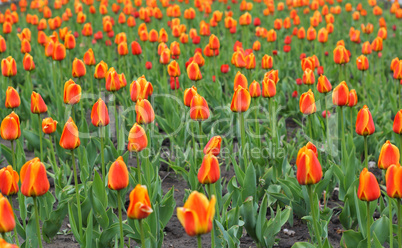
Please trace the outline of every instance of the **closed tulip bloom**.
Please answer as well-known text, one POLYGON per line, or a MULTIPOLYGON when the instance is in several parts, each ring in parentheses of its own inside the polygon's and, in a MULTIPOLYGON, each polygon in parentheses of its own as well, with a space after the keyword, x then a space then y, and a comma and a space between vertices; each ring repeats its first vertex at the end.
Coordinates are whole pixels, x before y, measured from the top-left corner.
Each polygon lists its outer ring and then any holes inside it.
POLYGON ((129 173, 126 165, 121 155, 117 159, 110 167, 108 175, 108 188, 114 190, 121 190, 127 187, 129 183, 129 173))
POLYGON ((202 66, 204 66, 205 62, 205 59, 203 57, 201 52, 199 50, 198 53, 197 51, 193 57, 193 61, 198 64, 198 65, 201 69, 202 66))
POLYGON ((391 61, 390 68, 391 71, 394 72, 395 68, 398 64, 400 60, 399 59, 397 56, 396 58, 395 58, 391 61))
POLYGON ((394 71, 393 75, 394 79, 401 80, 402 78, 402 60, 400 61, 396 64, 394 68, 394 71))
POLYGON ((9 86, 6 91, 6 95, 5 106, 6 108, 13 109, 19 107, 21 102, 20 97, 18 93, 13 87, 9 86))
POLYGON ((31 47, 30 43, 27 39, 23 39, 21 42, 21 53, 23 53, 23 54, 31 52, 31 47))
POLYGON ((203 161, 200 168, 198 172, 198 181, 202 184, 212 184, 218 181, 220 177, 220 168, 218 160, 215 156, 210 153, 209 153, 204 156, 203 161))
POLYGON ((8 34, 12 32, 12 24, 8 21, 7 21, 3 23, 3 34, 8 34))
POLYGON ((220 136, 213 136, 208 142, 204 148, 203 151, 205 155, 209 153, 210 153, 215 156, 218 156, 220 152, 221 147, 221 143, 222 139, 220 136))
POLYGON ((261 89, 260 84, 256 81, 255 80, 250 84, 249 89, 249 91, 252 98, 258 98, 261 94, 261 89))
POLYGON ((2 75, 6 77, 10 77, 15 76, 17 72, 17 68, 15 60, 10 56, 6 57, 8 58, 3 59, 1 63, 2 75))
POLYGON ((93 106, 91 113, 91 121, 94 126, 99 127, 106 126, 108 125, 110 121, 107 107, 104 101, 100 98, 98 100, 93 106))
POLYGON ((191 64, 187 67, 187 74, 190 80, 195 81, 201 80, 202 78, 201 72, 199 66, 196 62, 192 61, 194 62, 189 63, 191 64))
POLYGON ((43 99, 39 93, 33 92, 32 91, 31 98, 31 112, 34 114, 39 114, 47 112, 47 107, 43 99))
POLYGON ((345 106, 348 104, 349 100, 349 90, 347 85, 345 81, 342 81, 339 85, 334 88, 332 95, 332 100, 334 105, 339 106, 345 106))
POLYGON ((170 58, 171 54, 170 49, 166 48, 161 52, 160 57, 160 58, 159 62, 164 65, 166 65, 170 62, 170 58))
POLYGON ((57 128, 57 124, 58 122, 54 120, 50 117, 49 117, 42 120, 42 131, 46 134, 51 134, 55 132, 57 128))
POLYGON ((387 195, 392 198, 396 198, 401 199, 402 197, 402 180, 401 182, 402 174, 402 168, 398 163, 396 164, 390 165, 386 172, 386 183, 387 195))
POLYGON ((0 217, 1 215, 0 224, 0 233, 3 234, 9 232, 10 232, 14 229, 16 225, 13 210, 8 200, 1 193, 0 196, 0 217))
POLYGON ((141 151, 147 147, 148 141, 147 136, 144 129, 139 125, 136 122, 131 129, 128 136, 128 145, 127 149, 130 151, 140 152, 141 151))
POLYGON ((265 78, 272 79, 275 83, 276 84, 277 84, 279 80, 278 74, 278 70, 272 70, 264 74, 264 80, 265 78))
POLYGON ((317 38, 320 43, 326 43, 328 40, 328 32, 326 28, 321 28, 318 33, 318 37, 317 38))
POLYGON ((309 142, 299 150, 297 156, 296 161, 296 165, 298 165, 303 154, 308 150, 312 150, 316 156, 317 158, 318 156, 317 149, 315 145, 313 143, 309 142))
POLYGON ((107 73, 106 80, 106 90, 112 92, 118 91, 121 87, 121 84, 119 75, 112 66, 108 71, 107 73))
POLYGON ((181 75, 179 64, 178 65, 177 61, 173 60, 168 66, 168 73, 170 77, 177 77, 181 75))
POLYGON ((246 77, 239 71, 238 71, 235 76, 234 81, 234 90, 235 90, 239 87, 237 86, 241 86, 246 89, 248 88, 248 82, 246 77))
POLYGON ((88 52, 85 52, 83 60, 84 60, 85 65, 90 66, 95 65, 96 63, 94 53, 92 49, 93 48, 90 48, 86 51, 88 52))
POLYGON ((6 51, 6 47, 7 48, 5 39, 1 36, 0 37, 0 53, 4 53, 6 51))
POLYGON ((122 42, 118 44, 118 50, 117 48, 118 53, 120 56, 124 56, 128 54, 128 47, 126 42, 122 42))
POLYGON ((174 58, 178 58, 178 57, 180 54, 181 53, 180 48, 180 43, 179 43, 175 41, 173 42, 172 42, 170 46, 170 50, 172 54, 172 55, 174 58))
POLYGON ((372 53, 371 45, 367 40, 364 44, 363 42, 362 49, 362 54, 367 55, 372 53))
POLYGON ((350 107, 354 107, 358 102, 358 97, 356 92, 353 88, 352 91, 351 89, 349 93, 348 106, 350 107))
POLYGON ((59 144, 62 148, 69 150, 73 150, 80 146, 79 132, 77 127, 72 118, 70 117, 66 123, 63 129, 59 144))
POLYGON ((35 158, 25 163, 21 169, 20 175, 21 177, 21 192, 24 196, 28 197, 32 197, 41 196, 47 193, 50 187, 46 172, 46 169, 43 163, 37 158, 35 158))
POLYGON ((53 60, 58 61, 64 60, 64 59, 66 56, 66 49, 64 45, 58 42, 57 41, 54 45, 53 52, 52 56, 53 60))
POLYGON ((265 54, 262 59, 261 64, 262 69, 271 69, 273 65, 273 58, 270 56, 266 54, 265 54))
POLYGON ((387 140, 385 144, 383 145, 381 149, 380 154, 378 161, 378 168, 381 169, 387 170, 391 165, 395 164, 399 164, 400 154, 399 149, 388 140, 387 140))
POLYGON ((69 33, 65 35, 64 44, 65 48, 69 50, 74 49, 76 45, 76 41, 74 35, 71 33, 69 33))
POLYGON ((383 39, 380 37, 376 37, 371 44, 371 49, 374 51, 379 52, 383 50, 383 39))
POLYGON ((154 110, 153 109, 149 101, 145 99, 139 99, 136 103, 135 107, 136 115, 136 122, 139 124, 148 124, 153 122, 155 118, 154 110))
POLYGON ((132 219, 136 219, 140 220, 145 218, 149 216, 153 211, 151 205, 150 200, 146 186, 138 184, 131 192, 130 195, 130 202, 129 206, 127 210, 127 214, 128 218, 132 219))
POLYGON ((307 69, 313 70, 314 72, 315 68, 315 62, 313 58, 311 57, 306 57, 308 58, 303 58, 301 61, 301 66, 303 71, 305 71, 307 69))
POLYGON ((332 86, 331 84, 325 75, 321 75, 318 79, 317 88, 318 92, 323 93, 327 93, 331 91, 332 90, 332 86))
POLYGON ((145 76, 142 76, 135 81, 133 81, 130 85, 130 91, 131 99, 133 102, 137 102, 140 99, 148 99, 149 96, 152 95, 153 91, 153 87, 151 83, 146 80, 145 76))
POLYGON ((246 88, 243 88, 240 84, 236 89, 233 96, 231 103, 231 107, 230 107, 232 112, 238 112, 238 113, 247 111, 248 110, 250 105, 251 99, 250 93, 248 92, 246 88))
POLYGON ((312 92, 310 88, 309 91, 302 94, 300 98, 299 103, 300 112, 301 112, 306 115, 308 115, 312 114, 316 112, 316 107, 315 100, 313 92, 312 92))
POLYGON ((247 55, 245 59, 246 59, 246 66, 245 68, 249 70, 254 69, 256 66, 256 62, 255 57, 253 53, 252 53, 248 55, 247 55))
POLYGON ((35 64, 33 60, 33 57, 28 53, 27 52, 24 56, 23 61, 23 66, 24 70, 29 71, 31 71, 35 69, 35 64))
POLYGON ((19 176, 17 172, 13 170, 12 166, 8 165, 7 167, 3 167, 0 171, 0 189, 1 193, 8 196, 13 195, 18 193, 19 189, 18 184, 19 180, 19 176))
POLYGON ((348 52, 344 46, 339 45, 334 49, 333 54, 334 62, 337 64, 345 64, 349 62, 350 58, 348 52))
POLYGON ((362 55, 356 58, 356 63, 358 70, 365 71, 369 69, 369 62, 366 56, 362 55))
POLYGON ((102 61, 96 65, 94 74, 94 78, 98 79, 102 79, 106 77, 108 69, 108 68, 107 64, 103 61, 102 61))
POLYGON ((190 118, 197 121, 201 121, 206 120, 209 118, 210 114, 210 112, 207 101, 201 96, 197 94, 195 95, 194 95, 191 101, 190 108, 190 118))
POLYGON ((192 86, 192 87, 185 90, 184 93, 184 105, 188 107, 190 107, 191 103, 192 100, 195 95, 198 95, 197 90, 198 89, 194 86, 192 86))
POLYGON ((356 123, 356 132, 358 135, 365 136, 373 134, 375 130, 374 122, 373 121, 372 116, 367 106, 368 105, 364 105, 362 109, 358 112, 356 123))
POLYGON ((304 71, 303 75, 302 80, 304 84, 309 85, 313 85, 315 82, 314 70, 313 72, 312 70, 308 68, 304 71))
POLYGON ((81 96, 81 86, 77 84, 72 80, 71 79, 67 81, 64 86, 64 102, 65 104, 74 105, 74 104, 79 103, 81 96))
POLYGON ((86 72, 86 68, 84 62, 82 60, 75 58, 72 65, 72 76, 75 78, 79 78, 85 76, 86 72))
POLYGON ((219 37, 216 37, 213 33, 209 38, 209 43, 210 49, 215 50, 220 48, 220 42, 218 38, 219 37))
POLYGON ((265 98, 270 98, 275 96, 276 94, 276 86, 275 82, 271 79, 265 78, 262 82, 262 96, 265 98))
POLYGON ((4 118, 1 124, 0 128, 0 132, 2 139, 7 140, 14 140, 18 139, 21 135, 20 122, 18 115, 13 112, 4 118))
POLYGON ((372 201, 377 200, 380 196, 381 195, 380 188, 378 184, 377 180, 373 174, 366 169, 368 168, 364 168, 362 172, 360 174, 359 181, 359 185, 357 195, 360 200, 365 201, 372 201))
POLYGON ((180 222, 189 236, 194 236, 203 234, 211 232, 212 227, 212 223, 215 213, 215 209, 216 199, 214 195, 212 196, 210 202, 205 195, 194 190, 189 196, 183 207, 177 207, 177 216, 180 222))
POLYGON ((297 166, 297 172, 296 176, 298 181, 300 185, 310 185, 318 183, 321 179, 323 174, 321 166, 319 162, 315 151, 306 147, 304 147, 299 151, 298 155, 298 159, 296 164, 297 166))
POLYGON ((398 111, 395 116, 393 124, 393 131, 397 134, 398 134, 402 135, 402 109, 398 111))
POLYGON ((137 41, 133 41, 131 44, 131 50, 133 55, 138 55, 142 54, 142 49, 140 45, 137 41))
POLYGON ((239 68, 245 68, 247 65, 246 57, 244 53, 241 51, 238 51, 234 52, 231 60, 232 64, 239 68))

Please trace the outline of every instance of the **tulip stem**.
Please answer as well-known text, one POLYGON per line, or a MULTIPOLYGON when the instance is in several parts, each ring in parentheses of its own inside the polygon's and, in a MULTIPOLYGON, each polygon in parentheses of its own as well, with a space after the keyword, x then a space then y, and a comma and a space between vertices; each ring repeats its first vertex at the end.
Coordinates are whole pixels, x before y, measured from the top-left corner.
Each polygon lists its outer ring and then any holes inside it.
POLYGON ((392 198, 388 196, 388 200, 389 216, 389 224, 390 238, 389 242, 390 246, 390 248, 393 248, 393 223, 392 218, 393 220, 392 205, 392 198))
POLYGON ((119 217, 120 233, 120 246, 118 247, 123 248, 124 246, 124 240, 123 231, 122 218, 122 214, 121 197, 121 191, 119 190, 117 191, 118 205, 119 217))
POLYGON ((200 146, 200 150, 202 147, 202 137, 201 137, 203 133, 202 128, 202 122, 201 121, 197 122, 199 123, 199 133, 200 137, 199 140, 200 146))
MULTIPOLYGON (((19 243, 17 231, 18 230, 14 229, 14 233, 15 241, 18 247, 19 247, 19 243)), ((9 200, 10 204, 13 211, 15 210, 13 206, 13 203, 12 198, 10 195, 9 200)), ((18 222, 18 219, 16 215, 15 216, 15 221, 18 222)))
MULTIPOLYGON (((214 226, 214 222, 212 219, 211 239, 211 247, 215 247, 215 243, 214 226)), ((213 187, 215 186, 211 184, 207 184, 208 190, 209 199, 210 199, 211 201, 213 192, 212 189, 212 185, 213 187)), ((219 211, 218 214, 219 216, 219 211)))
POLYGON ((240 115, 240 120, 241 138, 241 149, 240 154, 241 152, 241 158, 243 158, 244 165, 244 169, 246 169, 248 165, 247 164, 246 152, 245 143, 245 134, 244 117, 244 112, 241 112, 240 115))
POLYGON ((368 147, 367 136, 364 136, 364 145, 365 159, 365 163, 367 170, 368 168, 368 147))
POLYGON ((318 247, 320 248, 322 247, 321 236, 318 226, 318 221, 320 221, 315 218, 317 218, 315 213, 314 204, 313 204, 315 199, 317 198, 313 197, 316 195, 313 193, 312 185, 307 185, 307 189, 309 197, 310 204, 310 208, 313 221, 313 225, 316 238, 318 243, 318 247))
POLYGON ((329 120, 328 122, 329 116, 329 111, 327 109, 327 101, 326 97, 327 93, 325 93, 324 102, 325 110, 326 127, 327 144, 328 148, 329 156, 331 156, 331 150, 329 130, 329 120))
MULTIPOLYGON (((400 136, 400 149, 402 149, 402 133, 400 136)), ((401 160, 400 164, 402 164, 402 156, 400 156, 400 160, 401 160)))
MULTIPOLYGON (((194 159, 194 165, 196 165, 197 161, 197 154, 196 149, 197 151, 196 146, 196 144, 194 136, 195 132, 194 134, 194 125, 191 125, 191 121, 189 124, 191 126, 191 130, 192 136, 191 134, 192 138, 193 148, 194 155, 193 153, 194 159)), ((195 166, 194 168, 196 168, 195 166)))
POLYGON ((51 149, 51 154, 53 162, 52 168, 54 173, 58 172, 56 168, 58 168, 57 165, 54 149, 53 145, 52 134, 49 134, 49 138, 51 149))
POLYGON ((256 98, 255 101, 256 110, 255 111, 255 120, 256 130, 257 142, 259 149, 261 146, 261 141, 259 136, 260 134, 260 130, 258 117, 259 107, 259 98, 256 98))
POLYGON ((43 163, 43 153, 42 142, 42 138, 41 131, 42 133, 41 124, 41 118, 39 113, 38 116, 38 134, 40 142, 40 159, 43 163))
POLYGON ((144 248, 145 248, 145 237, 143 228, 142 219, 139 219, 140 232, 141 236, 141 247, 144 248))
POLYGON ((352 139, 353 137, 353 109, 351 106, 350 111, 350 127, 352 128, 350 128, 352 139))
POLYGON ((139 159, 139 152, 136 152, 136 156, 137 168, 138 180, 138 184, 141 184, 141 165, 139 159))
POLYGON ((119 142, 118 127, 118 120, 117 105, 117 97, 115 93, 114 96, 114 107, 115 123, 115 127, 116 131, 115 129, 117 144, 117 149, 119 146, 119 142))
POLYGON ((312 119, 312 115, 310 115, 312 114, 308 115, 309 125, 309 135, 311 140, 313 140, 313 136, 312 127, 313 123, 312 119))
POLYGON ((370 218, 371 220, 370 211, 370 201, 367 201, 367 242, 368 246, 366 247, 370 248, 371 246, 371 239, 370 234, 371 236, 370 229, 370 221, 371 223, 370 218))
POLYGON ((401 234, 402 230, 402 211, 401 206, 400 199, 397 199, 398 218, 398 247, 402 247, 402 232, 401 234))
POLYGON ((344 153, 346 150, 345 137, 344 126, 343 109, 341 106, 340 108, 341 130, 341 147, 342 145, 341 149, 342 159, 344 159, 344 153))
POLYGON ((71 151, 72 156, 73 170, 74 174, 75 188, 76 194, 77 208, 78 214, 79 230, 80 240, 82 237, 82 216, 81 211, 80 196, 79 192, 78 181, 76 165, 74 153, 74 150, 71 151))
POLYGON ((15 156, 14 143, 13 145, 14 141, 15 140, 11 140, 11 144, 12 156, 12 160, 13 164, 12 167, 16 169, 18 171, 19 171, 17 166, 16 163, 15 156))
POLYGON ((202 248, 201 235, 198 235, 197 238, 198 248, 202 248))
POLYGON ((37 202, 37 198, 35 197, 33 197, 34 202, 35 216, 36 222, 37 234, 39 246, 40 248, 44 247, 42 246, 41 235, 40 228, 39 217, 38 206, 37 202))
POLYGON ((103 183, 105 186, 106 178, 105 167, 104 150, 104 127, 102 126, 99 131, 100 131, 100 135, 101 149, 101 158, 102 174, 103 183))

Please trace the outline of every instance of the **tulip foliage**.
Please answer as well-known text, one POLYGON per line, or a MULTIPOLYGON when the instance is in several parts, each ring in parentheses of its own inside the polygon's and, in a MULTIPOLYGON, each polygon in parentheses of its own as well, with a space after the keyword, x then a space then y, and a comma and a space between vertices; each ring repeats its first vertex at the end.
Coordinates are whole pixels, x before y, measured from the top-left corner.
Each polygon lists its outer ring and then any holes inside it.
POLYGON ((185 0, 129 0, 103 1, 77 0, 33 1, 3 2, 0 12, 0 45, 1 65, 0 96, 0 247, 50 247, 61 240, 66 240, 66 246, 93 247, 197 247, 283 247, 282 239, 287 239, 295 247, 402 247, 402 155, 402 59, 401 54, 402 6, 400 1, 316 0, 233 0, 229 1, 185 0), (291 235, 292 228, 302 232, 291 235))

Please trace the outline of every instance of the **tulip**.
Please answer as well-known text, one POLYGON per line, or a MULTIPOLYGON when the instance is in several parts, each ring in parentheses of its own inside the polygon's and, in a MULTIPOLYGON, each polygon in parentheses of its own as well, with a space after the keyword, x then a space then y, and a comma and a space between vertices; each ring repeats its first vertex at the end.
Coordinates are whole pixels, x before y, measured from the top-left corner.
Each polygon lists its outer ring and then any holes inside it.
POLYGON ((141 126, 136 123, 135 123, 133 127, 131 129, 128 136, 128 145, 127 149, 130 151, 140 152, 141 151, 147 147, 148 143, 147 135, 146 135, 145 131, 141 126))
POLYGON ((326 76, 322 75, 318 78, 317 88, 318 92, 326 94, 332 90, 332 86, 330 82, 329 81, 326 76))
POLYGON ((81 96, 81 87, 72 80, 71 79, 67 81, 64 86, 64 103, 66 104, 73 105, 79 103, 81 96))
POLYGON ((35 64, 33 60, 33 57, 28 53, 27 52, 24 56, 23 61, 23 66, 24 70, 29 71, 31 71, 35 69, 35 64))
POLYGON ((97 79, 102 79, 106 77, 108 71, 108 67, 106 63, 103 61, 101 61, 101 62, 97 64, 95 68, 94 77, 97 79))
POLYGON ((153 87, 151 83, 146 80, 145 76, 142 76, 137 79, 137 80, 132 82, 130 85, 130 91, 131 99, 133 102, 137 102, 140 99, 148 99, 149 96, 152 95, 153 91, 153 87))
POLYGON ((261 67, 264 69, 271 69, 273 65, 273 58, 270 56, 265 54, 262 59, 261 63, 261 67))
POLYGON ((394 79, 399 80, 401 80, 402 78, 402 59, 400 62, 399 60, 397 64, 396 62, 394 68, 393 73, 394 71, 393 75, 394 79))
POLYGON ((255 80, 250 84, 249 88, 250 96, 253 98, 258 98, 261 94, 261 89, 260 84, 256 81, 255 80))
POLYGON ((14 229, 16 225, 13 210, 11 206, 9 201, 1 194, 0 195, 0 217, 1 215, 0 224, 0 232, 3 236, 4 234, 5 233, 10 232, 14 229))
POLYGON ((18 115, 16 115, 13 111, 12 113, 5 117, 2 122, 0 128, 0 132, 2 139, 12 141, 18 139, 21 135, 20 123, 18 115))
POLYGON ((129 183, 129 175, 127 167, 122 157, 120 155, 117 160, 110 166, 108 177, 108 188, 114 190, 121 190, 127 187, 129 183))
POLYGON ((313 85, 315 82, 314 70, 313 72, 312 70, 308 68, 304 71, 302 79, 304 84, 309 85, 313 85))
POLYGON ((19 189, 18 185, 19 177, 18 172, 14 171, 11 165, 6 166, 8 167, 3 167, 0 171, 0 189, 1 193, 7 196, 13 195, 18 193, 19 189))
POLYGON ((248 84, 247 79, 240 71, 238 71, 235 76, 234 81, 234 90, 235 90, 240 86, 246 89, 248 88, 248 84))
POLYGON ((362 49, 362 54, 367 55, 372 53, 371 45, 367 40, 364 44, 363 42, 362 49))
POLYGON ((137 185, 131 192, 130 195, 130 202, 129 206, 127 210, 127 215, 130 219, 134 219, 141 220, 148 217, 153 211, 151 205, 150 200, 146 186, 138 184, 137 185))
POLYGON ((334 88, 332 95, 332 100, 334 105, 339 106, 345 106, 348 104, 349 100, 349 90, 347 85, 345 81, 342 81, 338 86, 334 88))
POLYGON ((373 134, 375 130, 375 128, 371 113, 366 105, 364 105, 364 106, 359 112, 357 116, 356 125, 356 132, 358 135, 365 136, 373 134))
POLYGON ((121 87, 121 83, 119 75, 112 66, 108 71, 106 77, 106 83, 105 87, 107 91, 114 92, 118 91, 121 87))
POLYGON ((386 172, 386 183, 387 195, 392 198, 402 199, 402 184, 400 179, 402 175, 402 168, 398 163, 389 166, 386 172))
POLYGON ((357 195, 360 200, 368 202, 376 200, 379 198, 381 194, 379 185, 378 184, 377 180, 373 174, 366 169, 368 168, 364 168, 360 175, 359 180, 359 185, 357 195))
POLYGON ((76 41, 74 35, 70 33, 69 33, 65 35, 64 44, 64 45, 66 49, 71 50, 75 48, 76 46, 76 41))
POLYGON ((88 52, 85 52, 83 60, 84 60, 85 65, 91 66, 96 64, 94 53, 92 49, 93 48, 90 48, 86 51, 88 52))
POLYGON ((140 45, 137 41, 133 41, 131 44, 131 50, 133 55, 138 55, 142 54, 142 49, 140 45))
POLYGON ((237 112, 239 113, 247 111, 250 105, 251 99, 250 93, 247 90, 247 88, 244 88, 240 85, 238 85, 234 93, 231 104, 231 108, 232 112, 237 112))
POLYGON ((363 55, 360 56, 356 58, 356 63, 358 70, 363 71, 365 71, 369 69, 369 62, 367 58, 363 55))
POLYGON ((275 82, 271 79, 265 78, 262 83, 262 96, 265 98, 271 98, 275 96, 276 94, 276 86, 275 82))
POLYGON ((173 60, 168 66, 168 73, 170 77, 179 77, 181 75, 180 70, 179 63, 178 65, 177 61, 173 60))
POLYGON ((205 99, 201 96, 197 94, 195 94, 192 98, 190 105, 190 118, 197 121, 201 121, 206 120, 208 119, 210 115, 210 111, 208 105, 208 104, 205 99))
POLYGON ((401 137, 401 148, 402 146, 402 109, 400 110, 396 113, 396 114, 394 118, 393 127, 393 129, 394 133, 399 134, 401 137))
POLYGON ((208 142, 204 148, 203 151, 205 155, 210 153, 215 156, 218 156, 220 152, 222 138, 219 136, 213 136, 208 142))
POLYGON ((337 64, 344 64, 348 63, 350 59, 349 56, 349 55, 345 47, 340 45, 339 45, 334 49, 333 54, 334 58, 334 62, 337 64))
POLYGON ((13 109, 19 107, 20 103, 21 102, 20 97, 18 93, 13 87, 9 86, 6 91, 6 95, 5 106, 6 108, 10 108, 13 109))
POLYGON ((54 120, 50 117, 43 119, 42 124, 42 129, 43 133, 47 134, 51 134, 55 132, 57 127, 57 124, 58 122, 54 120))
POLYGON ((84 62, 82 60, 75 58, 72 65, 72 76, 76 78, 79 78, 85 76, 86 72, 86 70, 84 62))
POLYGON ((400 155, 398 147, 394 146, 388 139, 384 145, 383 145, 381 149, 380 154, 378 161, 378 165, 379 169, 387 170, 391 165, 395 164, 399 164, 400 155))
POLYGON ((64 45, 58 42, 57 41, 54 45, 53 50, 51 54, 53 60, 58 61, 64 60, 64 59, 66 56, 66 49, 64 45))
POLYGON ((212 222, 215 214, 215 208, 216 200, 215 196, 212 196, 210 202, 205 195, 196 191, 193 191, 188 198, 183 207, 177 208, 177 216, 180 222, 183 226, 186 232, 189 236, 193 236, 200 235, 210 232, 213 226, 212 222))
POLYGON ((155 118, 154 110, 153 109, 149 101, 145 99, 138 99, 135 106, 136 116, 136 122, 139 124, 148 124, 153 122, 155 118))
POLYGON ((316 147, 309 142, 306 146, 299 150, 296 163, 297 167, 297 179, 300 185, 309 185, 318 183, 321 179, 323 174, 322 173, 320 162, 318 161, 316 147))
POLYGON ((185 90, 184 93, 184 105, 188 107, 192 106, 191 105, 191 102, 194 96, 197 95, 198 95, 197 90, 198 89, 194 86, 192 86, 192 87, 185 90))
POLYGON ((303 58, 301 61, 301 66, 303 71, 306 71, 304 70, 309 69, 313 71, 315 70, 315 62, 313 58, 311 57, 306 57, 308 58, 303 58))
POLYGON ((349 107, 353 107, 357 104, 358 100, 357 94, 355 90, 353 88, 349 93, 348 105, 349 107))
POLYGON ((100 98, 98 100, 93 106, 91 113, 91 121, 94 126, 99 127, 107 126, 108 125, 110 121, 107 107, 104 101, 100 98))
POLYGON ((264 74, 264 80, 265 78, 272 79, 275 83, 276 84, 277 84, 279 80, 278 74, 278 70, 272 70, 264 74))
POLYGON ((190 80, 195 81, 201 80, 202 78, 202 77, 199 66, 195 61, 194 61, 190 63, 190 64, 187 68, 187 74, 190 80))
POLYGON ((299 104, 300 112, 301 112, 306 115, 310 115, 316 112, 316 106, 313 91, 312 93, 311 89, 307 92, 302 94, 300 98, 299 104))
MULTIPOLYGON (((215 156, 210 153, 207 153, 204 157, 200 168, 198 172, 198 181, 202 184, 213 184, 219 180, 220 176, 220 169, 218 160, 215 156)), ((211 189, 210 192, 211 194, 211 189)))
POLYGON ((383 50, 383 39, 380 37, 376 37, 371 44, 371 48, 373 51, 380 52, 383 50))
POLYGON ((122 42, 118 44, 118 48, 117 49, 118 53, 120 56, 124 56, 128 54, 128 47, 126 42, 122 42))
POLYGON ((66 123, 63 129, 59 144, 62 148, 69 150, 73 150, 80 146, 80 141, 79 136, 78 129, 72 118, 70 117, 66 123))
POLYGON ((6 77, 10 77, 15 76, 17 72, 17 68, 15 60, 10 56, 5 59, 3 59, 1 63, 2 75, 6 77))

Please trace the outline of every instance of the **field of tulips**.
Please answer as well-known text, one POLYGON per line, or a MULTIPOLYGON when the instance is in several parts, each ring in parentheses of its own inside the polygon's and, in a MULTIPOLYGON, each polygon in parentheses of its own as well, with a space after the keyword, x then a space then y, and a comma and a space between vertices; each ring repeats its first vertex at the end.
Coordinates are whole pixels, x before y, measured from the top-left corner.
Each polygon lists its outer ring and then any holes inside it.
POLYGON ((164 247, 277 247, 312 248, 346 247, 351 248, 402 247, 402 155, 402 4, 395 0, 158 0, 42 0, 10 2, 2 0, 0 8, 0 58, 1 62, 0 97, 0 248, 125 247, 159 248, 164 247))

